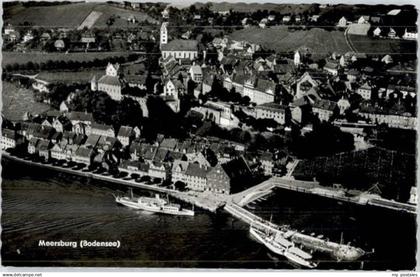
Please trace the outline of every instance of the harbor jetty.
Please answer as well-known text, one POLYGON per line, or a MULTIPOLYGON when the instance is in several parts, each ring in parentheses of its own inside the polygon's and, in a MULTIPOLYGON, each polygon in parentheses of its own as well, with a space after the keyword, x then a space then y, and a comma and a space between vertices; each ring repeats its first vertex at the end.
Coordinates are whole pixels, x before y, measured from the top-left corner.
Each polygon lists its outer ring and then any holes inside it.
POLYGON ((311 194, 333 199, 339 201, 351 203, 359 205, 367 205, 379 207, 413 214, 417 214, 417 206, 405 203, 395 201, 383 198, 376 194, 365 193, 360 191, 359 195, 353 195, 351 196, 347 195, 343 189, 339 189, 321 186, 318 182, 313 182, 303 181, 279 177, 272 177, 272 178, 239 193, 232 195, 232 198, 235 203, 242 207, 254 201, 262 196, 271 193, 272 189, 277 187, 278 188, 304 193, 311 194))
POLYGON ((360 248, 344 244, 334 242, 300 233, 299 231, 293 230, 286 226, 281 226, 265 220, 234 203, 227 203, 225 206, 225 210, 237 218, 251 225, 260 229, 267 229, 272 232, 279 232, 287 239, 312 251, 324 252, 339 261, 344 261, 342 260, 351 261, 356 260, 365 254, 366 252, 360 248))
MULTIPOLYGON (((151 185, 131 180, 125 180, 111 176, 107 176, 96 173, 58 166, 52 164, 35 162, 14 156, 7 153, 3 153, 3 158, 12 160, 34 166, 42 167, 71 174, 82 176, 96 180, 104 181, 122 185, 128 187, 139 188, 167 194, 179 200, 184 202, 214 213, 223 208, 228 213, 250 225, 262 229, 267 229, 274 232, 281 232, 282 236, 299 245, 309 250, 326 253, 338 260, 345 260, 350 261, 355 260, 365 254, 365 251, 356 247, 340 243, 333 242, 326 239, 303 234, 286 226, 277 225, 262 218, 243 208, 246 205, 272 193, 273 189, 278 187, 301 192, 314 194, 314 188, 319 189, 314 182, 303 182, 279 178, 272 178, 258 185, 241 192, 230 195, 215 195, 211 193, 201 192, 183 192, 173 189, 156 185, 151 185)), ((324 196, 353 203, 356 203, 356 199, 338 198, 335 194, 324 196)))

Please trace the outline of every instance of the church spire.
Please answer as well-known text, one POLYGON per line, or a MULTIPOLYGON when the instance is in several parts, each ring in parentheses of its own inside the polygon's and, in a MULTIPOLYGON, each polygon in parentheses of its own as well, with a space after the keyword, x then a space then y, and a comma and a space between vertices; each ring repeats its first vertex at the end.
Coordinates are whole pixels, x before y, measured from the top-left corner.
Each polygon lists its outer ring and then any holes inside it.
POLYGON ((160 44, 161 46, 168 43, 168 36, 167 25, 168 23, 167 22, 163 22, 160 31, 160 44))

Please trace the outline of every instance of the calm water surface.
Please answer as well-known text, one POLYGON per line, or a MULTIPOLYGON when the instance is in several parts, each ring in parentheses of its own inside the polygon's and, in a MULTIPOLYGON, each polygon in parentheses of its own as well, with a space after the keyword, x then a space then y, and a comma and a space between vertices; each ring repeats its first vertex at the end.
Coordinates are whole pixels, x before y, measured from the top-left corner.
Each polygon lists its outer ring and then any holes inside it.
MULTIPOLYGON (((25 266, 108 266, 133 267, 267 268, 272 269, 291 269, 296 267, 283 258, 270 253, 265 247, 251 239, 248 234, 248 226, 226 214, 215 215, 199 210, 194 217, 179 217, 151 214, 116 205, 112 194, 125 193, 125 188, 100 182, 3 160, 2 183, 2 265, 25 266), (54 241, 77 241, 82 240, 121 241, 121 248, 80 248, 38 247, 39 240, 54 241)), ((415 265, 415 217, 377 209, 357 207, 313 196, 279 190, 264 201, 252 203, 250 209, 258 214, 279 224, 287 224, 309 233, 321 234, 339 242, 342 232, 344 241, 368 250, 375 249, 374 253, 363 258, 364 263, 337 263, 327 256, 315 255, 320 262, 319 268, 354 269, 413 269, 415 265)), ((153 195, 148 191, 134 190, 136 195, 153 195)))

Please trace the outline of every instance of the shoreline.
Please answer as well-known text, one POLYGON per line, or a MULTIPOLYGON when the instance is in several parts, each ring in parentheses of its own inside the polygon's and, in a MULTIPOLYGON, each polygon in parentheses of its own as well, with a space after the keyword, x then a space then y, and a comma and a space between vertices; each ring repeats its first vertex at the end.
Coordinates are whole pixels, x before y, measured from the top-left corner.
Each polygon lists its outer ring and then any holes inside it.
POLYGON ((10 160, 32 166, 37 166, 39 167, 66 173, 84 177, 96 180, 104 181, 124 186, 126 186, 164 193, 165 193, 181 201, 191 204, 208 211, 214 213, 221 207, 223 203, 206 203, 197 197, 178 191, 171 189, 160 187, 156 185, 147 185, 142 183, 138 183, 133 180, 129 180, 117 179, 111 176, 105 176, 98 174, 90 172, 84 172, 80 170, 76 170, 69 168, 64 168, 59 166, 55 166, 51 164, 45 164, 39 163, 13 156, 8 153, 3 151, 1 154, 1 158, 9 159, 10 160))

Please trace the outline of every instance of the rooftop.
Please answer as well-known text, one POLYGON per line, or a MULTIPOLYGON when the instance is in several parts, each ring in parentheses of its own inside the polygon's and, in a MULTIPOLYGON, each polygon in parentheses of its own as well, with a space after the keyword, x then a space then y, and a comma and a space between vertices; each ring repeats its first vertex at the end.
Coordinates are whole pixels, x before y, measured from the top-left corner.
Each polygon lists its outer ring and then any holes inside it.
POLYGON ((66 116, 72 121, 93 121, 93 117, 91 113, 84 112, 80 112, 74 111, 72 112, 71 112, 66 116))
POLYGON ((76 156, 88 158, 90 158, 93 152, 93 151, 94 150, 90 149, 84 147, 80 147, 76 150, 75 155, 76 156))
POLYGON ((337 103, 335 102, 323 99, 318 99, 320 100, 315 101, 313 105, 314 108, 318 108, 319 109, 333 111, 337 105, 337 103))
POLYGON ((198 51, 198 44, 196 40, 181 40, 177 39, 171 41, 166 44, 163 44, 161 48, 162 51, 198 51))
POLYGON ((122 84, 118 77, 114 76, 104 75, 98 80, 98 84, 104 84, 114 86, 121 86, 122 84))
POLYGON ((206 178, 207 170, 208 168, 195 163, 189 163, 188 167, 185 173, 187 175, 194 176, 202 178, 206 178))
POLYGON ((133 128, 128 126, 121 126, 120 128, 117 136, 120 137, 120 136, 123 137, 129 137, 131 136, 133 132, 133 128))
POLYGON ((103 131, 111 130, 109 129, 113 130, 113 127, 110 125, 101 124, 94 122, 92 124, 92 129, 105 130, 103 131))
POLYGON ((283 111, 287 108, 285 106, 275 103, 271 102, 273 103, 266 103, 256 106, 256 109, 265 109, 279 111, 283 111))

